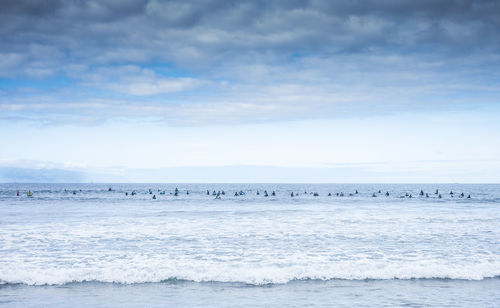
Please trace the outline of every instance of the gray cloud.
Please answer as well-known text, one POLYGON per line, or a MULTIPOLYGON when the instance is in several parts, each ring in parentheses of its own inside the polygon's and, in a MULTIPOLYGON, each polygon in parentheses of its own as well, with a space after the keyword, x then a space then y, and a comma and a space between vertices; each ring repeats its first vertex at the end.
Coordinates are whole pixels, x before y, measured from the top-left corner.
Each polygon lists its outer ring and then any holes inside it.
MULTIPOLYGON (((38 44, 48 48, 57 48, 60 53, 52 52, 52 56, 64 61, 85 60, 91 62, 105 63, 117 61, 151 61, 156 59, 183 64, 187 61, 225 59, 229 55, 247 54, 267 52, 276 53, 280 56, 303 52, 321 53, 362 52, 379 49, 389 53, 399 50, 411 52, 444 51, 452 49, 456 52, 467 53, 476 49, 497 51, 500 44, 497 38, 500 30, 500 4, 495 1, 357 1, 343 2, 321 1, 197 1, 193 2, 177 1, 47 1, 36 3, 29 1, 3 1, 0 7, 3 42, 0 47, 3 52, 21 51, 38 44)), ((29 53, 34 58, 46 56, 44 51, 29 53)))
POLYGON ((41 86, 30 93, 20 91, 31 84, 0 88, 0 108, 3 120, 24 117, 19 113, 36 107, 46 122, 60 123, 59 117, 73 116, 86 123, 99 122, 104 118, 137 116, 164 120, 170 123, 203 123, 217 117, 217 121, 231 123, 235 122, 336 116, 344 114, 377 113, 370 105, 385 103, 381 112, 424 108, 436 97, 449 107, 454 105, 497 102, 500 65, 500 4, 496 1, 458 1, 444 0, 422 1, 156 1, 9 1, 0 2, 0 78, 39 82, 41 86), (52 85, 51 80, 67 80, 59 85, 52 85))

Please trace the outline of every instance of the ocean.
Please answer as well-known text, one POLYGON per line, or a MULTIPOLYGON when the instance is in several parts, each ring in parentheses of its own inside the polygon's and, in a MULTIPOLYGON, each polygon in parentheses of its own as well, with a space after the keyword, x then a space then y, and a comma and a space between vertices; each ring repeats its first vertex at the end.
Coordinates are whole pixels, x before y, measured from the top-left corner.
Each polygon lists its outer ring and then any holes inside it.
POLYGON ((0 306, 17 307, 165 307, 260 307, 267 306, 372 307, 377 306, 434 307, 500 307, 500 185, 488 184, 0 184, 0 306), (221 192, 219 199, 213 192, 221 192))

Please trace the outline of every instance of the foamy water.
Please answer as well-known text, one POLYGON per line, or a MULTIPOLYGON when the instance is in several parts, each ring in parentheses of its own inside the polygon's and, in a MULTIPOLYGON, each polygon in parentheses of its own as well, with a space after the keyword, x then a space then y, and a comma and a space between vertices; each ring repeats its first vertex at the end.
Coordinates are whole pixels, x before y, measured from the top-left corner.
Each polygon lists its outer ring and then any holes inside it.
POLYGON ((174 281, 186 281, 195 290, 207 282, 218 284, 228 283, 252 290, 252 286, 283 285, 299 289, 301 280, 305 288, 318 292, 331 284, 325 282, 339 280, 359 281, 376 280, 385 285, 413 279, 449 279, 451 283, 465 280, 471 283, 494 279, 487 285, 498 284, 500 273, 500 185, 339 185, 187 184, 183 185, 139 184, 114 185, 68 184, 2 184, 0 188, 0 281, 3 286, 0 293, 36 289, 38 285, 82 287, 90 283, 111 283, 116 286, 141 283, 151 286, 169 286, 174 281), (227 192, 220 200, 205 194, 207 190, 227 192), (276 192, 276 196, 263 197, 264 190, 276 192), (420 189, 429 194, 429 198, 419 195, 420 189), (441 200, 434 193, 435 189, 440 189, 441 200), (27 190, 33 191, 33 197, 26 197, 27 190), (290 192, 299 193, 298 197, 290 198, 290 192), (134 196, 124 194, 134 190, 138 193, 134 196), (458 198, 462 192, 472 198, 458 198), (173 195, 176 186, 180 189, 177 197, 173 195), (246 194, 236 197, 233 193, 241 191, 246 194), (412 194, 413 198, 402 198, 406 193, 412 194), (341 191, 345 197, 337 196, 341 191))

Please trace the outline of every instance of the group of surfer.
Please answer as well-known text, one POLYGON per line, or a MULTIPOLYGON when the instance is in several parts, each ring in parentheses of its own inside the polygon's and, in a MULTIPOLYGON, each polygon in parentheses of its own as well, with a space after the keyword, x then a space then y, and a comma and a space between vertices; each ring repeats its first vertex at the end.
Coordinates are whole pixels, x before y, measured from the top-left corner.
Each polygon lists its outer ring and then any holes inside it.
MULTIPOLYGON (((227 193, 223 190, 215 191, 214 189, 212 193, 208 190, 206 190, 206 195, 211 195, 215 197, 215 199, 220 199, 227 193)), ((353 193, 344 194, 344 192, 338 192, 334 194, 339 197, 350 196, 354 196, 359 194, 358 190, 354 190, 356 191, 353 193)), ((266 197, 272 196, 272 197, 276 196, 276 192, 274 190, 270 193, 266 190, 263 191, 263 196, 266 197)), ((247 194, 243 190, 239 190, 234 193, 234 197, 242 196, 247 194)), ((315 197, 319 196, 319 192, 310 192, 304 191, 304 195, 311 195, 315 197)), ((430 198, 429 193, 426 193, 421 189, 419 195, 421 197, 430 198)), ((180 190, 176 187, 174 191, 169 193, 170 195, 177 196, 180 194, 180 190)), ((458 198, 465 198, 470 199, 472 195, 468 194, 466 198, 464 192, 458 194, 458 198)), ((413 198, 413 195, 410 193, 406 193, 403 195, 399 196, 399 198, 413 198)), ((434 193, 434 194, 438 199, 442 199, 442 195, 437 188, 434 193)), ((152 195, 152 199, 157 199, 156 194, 153 194, 153 189, 148 189, 147 193, 152 195)), ((130 193, 125 191, 125 196, 134 196, 138 193, 134 190, 130 193)), ((372 197, 376 197, 383 192, 380 189, 376 192, 372 193, 372 197)), ((291 192, 289 197, 298 197, 300 193, 296 192, 291 192)), ((166 191, 158 189, 157 192, 160 195, 166 195, 166 191)), ((30 189, 27 193, 27 197, 32 197, 33 193, 30 189)), ((453 198, 456 194, 452 191, 448 194, 453 198)), ((387 191, 383 194, 387 197, 390 197, 390 193, 387 191)), ((191 193, 187 189, 184 194, 188 195, 191 193)), ((258 189, 255 194, 259 196, 261 194, 258 189)), ((329 197, 334 196, 330 191, 328 194, 329 197)), ((71 194, 76 195, 76 190, 73 190, 71 194)), ((114 190, 110 187, 108 190, 110 192, 114 190)), ((17 190, 17 196, 20 196, 20 192, 17 190)), ((68 190, 66 189, 63 191, 68 192, 68 190)), ((82 191, 80 188, 80 192, 82 191)))
MULTIPOLYGON (((419 196, 423 197, 425 195, 426 198, 429 198, 429 194, 424 192, 422 189, 419 194, 419 196)), ((438 189, 436 189, 436 190, 434 193, 434 195, 438 196, 436 197, 440 199, 442 198, 442 195, 440 194, 438 189)), ((405 196, 401 196, 400 198, 405 198, 403 197, 412 198, 412 194, 410 194, 406 193, 405 196)), ((458 198, 465 198, 465 194, 463 192, 458 195, 458 198)), ((453 191, 450 191, 449 195, 453 198, 455 195, 453 191)), ((471 196, 469 193, 466 198, 470 200, 471 196)), ((386 194, 388 194, 387 192, 386 194)))
MULTIPOLYGON (((211 195, 215 197, 215 199, 220 199, 227 193, 223 190, 215 191, 215 190, 210 193, 210 191, 206 189, 206 195, 211 195)), ((359 194, 358 190, 354 190, 356 191, 353 193, 344 194, 344 192, 338 192, 334 194, 339 197, 350 196, 354 196, 359 194)), ((265 197, 273 196, 272 197, 276 196, 275 190, 270 193, 266 190, 264 190, 262 195, 265 197)), ((311 195, 315 197, 319 197, 319 192, 310 192, 304 191, 304 195, 311 195)), ((242 190, 234 192, 234 197, 242 196, 247 194, 242 190)), ((464 192, 458 194, 458 198, 465 198, 470 199, 472 195, 468 194, 466 198, 464 192)), ((429 198, 429 194, 421 190, 418 196, 429 198)), ((406 193, 398 198, 413 198, 413 195, 410 193, 406 193)), ((434 194, 441 200, 442 196, 437 188, 434 194)), ((382 190, 377 190, 379 191, 373 193, 371 197, 376 197, 380 194, 382 194, 382 190)), ((289 197, 298 197, 300 193, 296 192, 291 192, 289 197)), ((176 187, 174 193, 170 193, 171 195, 178 196, 180 191, 176 187)), ((390 197, 390 193, 387 191, 383 194, 387 197, 390 197)), ((455 193, 452 191, 450 191, 450 197, 454 197, 455 193)), ((260 191, 256 190, 256 195, 261 195, 260 191)), ((334 196, 330 191, 328 194, 329 197, 334 196)), ((163 191, 159 194, 165 194, 165 191, 163 191)), ((156 199, 156 195, 153 195, 153 199, 156 199)), ((150 195, 152 193, 151 188, 149 191, 150 195)), ((186 194, 189 195, 189 191, 186 191, 186 194)), ((132 193, 135 194, 135 192, 132 193)))
MULTIPOLYGON (((32 197, 33 195, 32 191, 30 190, 28 190, 27 195, 27 197, 32 197)), ((20 192, 18 190, 16 194, 18 196, 20 196, 20 192)))
MULTIPOLYGON (((171 195, 178 196, 180 192, 178 188, 175 188, 174 192, 172 193, 169 194, 171 195)), ((153 194, 153 190, 149 188, 148 193, 153 195, 152 198, 153 199, 157 199, 156 194, 153 194)), ((163 191, 159 189, 157 191, 159 195, 166 195, 166 191, 164 189, 163 191)), ((132 191, 130 195, 134 196, 137 193, 134 191, 132 191)), ((187 190, 186 193, 186 195, 188 195, 190 194, 189 190, 187 190)), ((129 195, 128 192, 125 192, 126 197, 127 196, 129 195)))
MULTIPOLYGON (((216 199, 220 199, 227 194, 223 189, 218 191, 213 190, 211 194, 209 190, 206 190, 206 195, 208 196, 212 195, 216 199)), ((343 194, 345 192, 339 192, 332 194, 330 191, 327 196, 332 197, 334 194, 339 197, 360 195, 357 189, 354 193, 343 194)), ((265 197, 276 196, 276 192, 274 190, 270 193, 265 189, 262 194, 265 197)), ((311 195, 315 197, 319 197, 319 192, 310 192, 304 191, 303 195, 311 195)), ((234 192, 234 197, 242 196, 247 194, 242 190, 234 192)), ((458 198, 465 198, 470 199, 472 195, 468 194, 466 198, 464 192, 458 194, 458 198)), ((399 198, 413 198, 413 195, 410 193, 406 193, 403 195, 399 196, 399 198)), ((418 196, 429 198, 429 193, 425 193, 422 189, 418 196)), ((376 197, 383 192, 380 189, 376 192, 372 193, 372 197, 376 197)), ((175 187, 175 191, 169 195, 178 196, 179 194, 179 189, 175 187)), ((434 194, 441 200, 442 196, 437 188, 434 194)), ((300 194, 297 192, 291 192, 289 197, 298 197, 300 194)), ((390 194, 389 191, 386 191, 383 195, 389 198, 390 194)), ((455 195, 454 191, 450 191, 450 197, 454 197, 455 195)), ((256 192, 257 196, 262 195, 258 189, 256 192)), ((165 191, 161 191, 160 194, 165 195, 166 193, 165 191)), ((152 190, 149 188, 149 194, 152 194, 152 190)), ((152 199, 156 199, 156 195, 153 195, 152 199)), ((186 194, 189 195, 189 191, 187 189, 186 194)), ((132 195, 137 194, 133 190, 132 195)), ((127 191, 125 194, 128 195, 127 191)))

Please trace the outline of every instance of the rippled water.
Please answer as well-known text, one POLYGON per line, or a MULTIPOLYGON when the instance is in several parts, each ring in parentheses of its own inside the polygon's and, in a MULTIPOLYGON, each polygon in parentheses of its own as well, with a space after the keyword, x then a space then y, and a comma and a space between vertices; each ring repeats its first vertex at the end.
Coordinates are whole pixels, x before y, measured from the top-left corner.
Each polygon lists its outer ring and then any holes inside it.
POLYGON ((180 306, 227 306, 329 304, 346 305, 409 305, 500 306, 500 229, 500 185, 384 185, 217 184, 0 184, 0 304, 24 306, 43 304, 62 307, 69 300, 83 306, 169 305, 180 306), (221 199, 214 199, 213 190, 226 192, 221 199), (442 196, 441 200, 433 193, 437 188, 442 196), (27 197, 27 190, 33 191, 33 197, 27 197), (430 195, 419 196, 420 189, 430 195), (271 195, 264 198, 264 189, 271 195), (233 196, 241 190, 244 195, 233 196), (177 186, 180 193, 174 195, 177 186))

